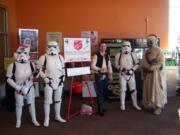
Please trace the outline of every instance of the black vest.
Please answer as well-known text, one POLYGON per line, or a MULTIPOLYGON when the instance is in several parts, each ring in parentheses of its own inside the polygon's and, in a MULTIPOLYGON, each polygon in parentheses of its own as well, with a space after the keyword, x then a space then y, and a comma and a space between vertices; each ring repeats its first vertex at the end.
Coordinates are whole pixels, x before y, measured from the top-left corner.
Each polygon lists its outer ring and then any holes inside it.
MULTIPOLYGON (((96 66, 100 68, 102 67, 103 61, 103 57, 99 52, 95 54, 97 55, 97 61, 96 66)), ((104 54, 105 58, 107 69, 108 67, 108 65, 109 57, 106 53, 105 56, 104 54)))

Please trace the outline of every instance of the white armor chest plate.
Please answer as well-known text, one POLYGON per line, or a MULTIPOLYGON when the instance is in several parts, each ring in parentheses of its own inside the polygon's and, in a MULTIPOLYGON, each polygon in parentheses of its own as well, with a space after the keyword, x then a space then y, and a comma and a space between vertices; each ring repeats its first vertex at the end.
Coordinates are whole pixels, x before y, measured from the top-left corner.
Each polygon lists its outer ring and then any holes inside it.
POLYGON ((59 56, 47 56, 46 59, 47 59, 46 63, 47 61, 46 66, 46 75, 49 77, 53 78, 55 80, 59 80, 59 78, 63 73, 61 60, 60 60, 59 56))
POLYGON ((123 68, 127 69, 131 69, 133 66, 133 62, 131 54, 130 53, 128 54, 122 54, 121 57, 120 61, 120 65, 122 68, 123 70, 123 68))
POLYGON ((29 63, 23 63, 25 64, 20 63, 16 63, 16 68, 15 75, 16 83, 20 85, 21 84, 22 84, 30 77, 32 73, 31 68, 29 63))

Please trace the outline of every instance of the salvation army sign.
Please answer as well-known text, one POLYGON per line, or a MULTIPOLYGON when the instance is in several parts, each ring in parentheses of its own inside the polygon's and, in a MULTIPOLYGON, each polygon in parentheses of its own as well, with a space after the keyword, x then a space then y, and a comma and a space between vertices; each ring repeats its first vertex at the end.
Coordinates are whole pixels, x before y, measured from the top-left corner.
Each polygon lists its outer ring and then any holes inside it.
POLYGON ((64 38, 64 54, 65 62, 80 62, 91 61, 91 57, 90 44, 90 38, 64 38))

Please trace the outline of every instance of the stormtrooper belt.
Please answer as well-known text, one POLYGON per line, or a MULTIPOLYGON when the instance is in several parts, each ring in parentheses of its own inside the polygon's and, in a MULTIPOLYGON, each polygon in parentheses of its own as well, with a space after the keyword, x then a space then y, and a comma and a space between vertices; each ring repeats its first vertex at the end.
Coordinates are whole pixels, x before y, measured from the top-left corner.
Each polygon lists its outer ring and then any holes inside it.
POLYGON ((130 70, 124 69, 126 70, 121 71, 121 75, 123 75, 124 72, 126 75, 132 75, 130 74, 129 73, 130 70))
MULTIPOLYGON (((58 86, 58 87, 61 86, 61 85, 63 82, 64 75, 63 75, 59 77, 59 81, 60 79, 58 86)), ((53 90, 52 84, 52 80, 54 80, 50 77, 46 77, 49 79, 49 82, 45 84, 48 84, 53 90)))

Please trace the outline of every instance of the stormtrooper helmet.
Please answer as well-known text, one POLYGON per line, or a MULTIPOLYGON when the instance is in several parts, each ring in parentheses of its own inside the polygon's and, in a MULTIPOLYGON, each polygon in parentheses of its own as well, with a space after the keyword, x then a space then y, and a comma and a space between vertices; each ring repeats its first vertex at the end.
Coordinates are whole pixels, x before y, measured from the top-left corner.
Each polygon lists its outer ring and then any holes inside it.
POLYGON ((147 43, 148 47, 157 46, 158 42, 158 39, 156 35, 154 34, 150 34, 147 38, 147 43))
POLYGON ((131 43, 128 41, 123 41, 122 44, 122 51, 121 49, 122 53, 127 54, 131 52, 131 43))
POLYGON ((30 57, 29 52, 30 54, 30 50, 29 46, 24 45, 20 45, 14 54, 14 57, 18 63, 27 63, 29 61, 30 57))
POLYGON ((46 53, 49 55, 58 55, 58 54, 60 50, 57 42, 55 41, 52 41, 48 42, 46 50, 46 53))

